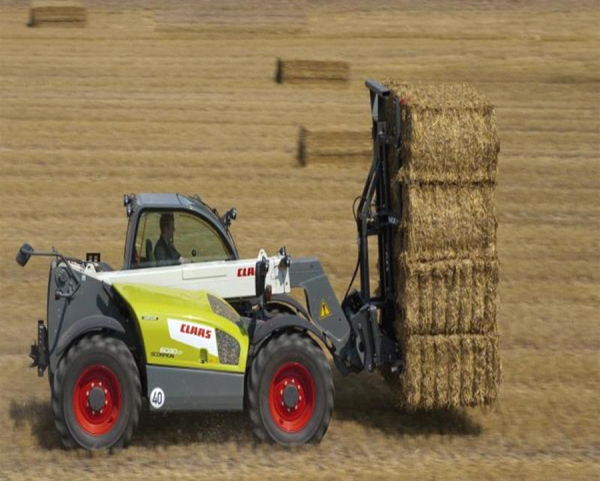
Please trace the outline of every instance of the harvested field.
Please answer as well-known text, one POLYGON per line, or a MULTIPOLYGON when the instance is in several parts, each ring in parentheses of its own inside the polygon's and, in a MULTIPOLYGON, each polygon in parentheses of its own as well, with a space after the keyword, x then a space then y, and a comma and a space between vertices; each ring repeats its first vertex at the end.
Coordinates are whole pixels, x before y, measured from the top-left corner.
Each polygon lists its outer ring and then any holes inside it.
POLYGON ((197 479, 199 475, 212 479, 372 479, 374 468, 382 479, 446 480, 596 480, 600 472, 600 407, 597 401, 600 386, 600 204, 599 9, 596 1, 483 2, 427 0, 417 3, 400 0, 301 1, 195 2, 88 0, 86 28, 26 28, 30 5, 16 0, 0 0, 0 253, 0 479, 197 479), (121 266, 126 219, 121 200, 122 193, 146 191, 197 193, 222 211, 236 204, 239 216, 232 229, 243 257, 255 256, 261 247, 272 253, 284 244, 292 256, 319 256, 339 298, 343 296, 356 261, 356 232, 350 204, 362 190, 367 168, 361 163, 320 163, 300 168, 296 158, 299 126, 328 130, 338 126, 358 132, 371 126, 365 78, 394 78, 406 83, 470 83, 494 104, 501 146, 496 194, 500 276, 497 318, 503 381, 495 408, 418 411, 399 410, 392 392, 378 375, 335 376, 335 415, 322 445, 290 450, 254 444, 247 418, 238 414, 144 415, 131 447, 125 452, 92 454, 63 451, 53 424, 47 383, 26 366, 37 319, 44 319, 48 264, 38 258, 22 270, 13 259, 24 240, 40 250, 54 246, 70 256, 98 250, 111 266, 121 266), (338 59, 352 62, 352 78, 339 90, 322 83, 310 86, 275 84, 272 77, 275 59, 338 59), (241 19, 250 8, 255 30, 241 19), (292 17, 300 20, 302 29, 285 25, 292 17), (189 15, 188 31, 176 28, 189 15), (212 13, 212 24, 202 20, 205 12, 212 13))

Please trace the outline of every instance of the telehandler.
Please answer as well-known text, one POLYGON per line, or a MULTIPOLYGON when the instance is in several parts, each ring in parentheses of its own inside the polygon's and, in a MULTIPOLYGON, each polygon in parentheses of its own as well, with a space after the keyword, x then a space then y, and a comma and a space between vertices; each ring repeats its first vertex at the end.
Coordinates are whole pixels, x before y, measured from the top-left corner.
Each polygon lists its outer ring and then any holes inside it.
POLYGON ((229 228, 237 213, 234 208, 221 216, 198 197, 175 194, 124 195, 128 224, 122 270, 115 270, 101 261, 99 253, 87 253, 85 261, 67 257, 56 250, 41 252, 24 243, 15 259, 23 267, 33 255, 52 257, 48 284, 47 319, 38 321, 36 341, 29 354, 41 377, 47 370, 55 423, 65 448, 120 448, 130 443, 145 398, 151 411, 246 410, 251 419, 255 436, 287 446, 320 441, 327 430, 333 410, 333 380, 324 350, 329 351, 338 370, 344 374, 366 370, 373 373, 382 364, 396 372, 401 369, 401 354, 392 327, 396 313, 396 288, 392 267, 392 228, 400 221, 392 212, 387 148, 401 140, 388 135, 400 117, 387 118, 384 100, 391 93, 376 81, 368 81, 372 113, 373 159, 362 194, 355 201, 355 216, 358 232, 358 261, 346 296, 339 303, 318 258, 292 258, 283 247, 274 257, 261 250, 256 258, 240 259, 229 228), (184 262, 165 263, 156 257, 159 220, 164 215, 172 216, 177 230, 177 245, 184 262), (370 288, 368 238, 377 237, 379 286, 376 296, 370 288), (304 289, 306 306, 289 296, 293 288, 304 289), (361 290, 349 290, 359 272, 361 290))

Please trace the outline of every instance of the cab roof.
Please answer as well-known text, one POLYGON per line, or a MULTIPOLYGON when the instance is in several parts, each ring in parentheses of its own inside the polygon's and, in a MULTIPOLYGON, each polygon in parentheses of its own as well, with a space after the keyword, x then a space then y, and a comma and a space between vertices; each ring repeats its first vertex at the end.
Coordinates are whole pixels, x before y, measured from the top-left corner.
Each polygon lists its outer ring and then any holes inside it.
POLYGON ((131 194, 129 197, 134 208, 184 209, 189 209, 197 211, 208 217, 212 217, 219 219, 215 209, 212 208, 202 201, 200 197, 196 195, 192 196, 188 196, 176 193, 142 193, 138 194, 131 194))

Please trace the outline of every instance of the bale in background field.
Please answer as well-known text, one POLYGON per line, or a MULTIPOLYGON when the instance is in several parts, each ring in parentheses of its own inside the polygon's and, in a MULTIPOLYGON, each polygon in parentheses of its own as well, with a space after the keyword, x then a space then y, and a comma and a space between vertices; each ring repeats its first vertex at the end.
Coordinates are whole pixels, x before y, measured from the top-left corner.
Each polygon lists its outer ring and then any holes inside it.
POLYGON ((87 16, 85 6, 79 2, 63 2, 39 1, 32 4, 30 8, 30 13, 29 20, 27 25, 31 27, 46 24, 77 26, 84 26, 86 22, 87 16))
POLYGON ((340 61, 308 60, 283 60, 278 58, 276 62, 276 68, 275 79, 277 83, 321 83, 321 82, 338 84, 339 83, 348 83, 350 76, 350 68, 348 62, 340 61))
POLYGON ((304 127, 300 127, 298 140, 297 159, 301 165, 306 165, 309 163, 319 162, 358 160, 371 161, 372 147, 371 133, 367 130, 361 131, 339 130, 309 130, 304 127))
POLYGON ((395 118, 396 98, 399 102, 400 132, 391 132, 394 137, 399 134, 401 141, 398 149, 391 147, 390 156, 390 172, 396 172, 392 187, 392 205, 402 220, 394 235, 394 270, 398 284, 397 317, 394 326, 397 340, 403 353, 403 369, 399 375, 384 371, 385 377, 396 389, 400 403, 405 407, 430 409, 463 406, 490 405, 496 401, 501 375, 496 317, 497 305, 498 264, 496 246, 495 190, 499 147, 494 108, 486 99, 467 86, 410 86, 388 81, 387 86, 393 91, 386 105, 388 118, 395 118))

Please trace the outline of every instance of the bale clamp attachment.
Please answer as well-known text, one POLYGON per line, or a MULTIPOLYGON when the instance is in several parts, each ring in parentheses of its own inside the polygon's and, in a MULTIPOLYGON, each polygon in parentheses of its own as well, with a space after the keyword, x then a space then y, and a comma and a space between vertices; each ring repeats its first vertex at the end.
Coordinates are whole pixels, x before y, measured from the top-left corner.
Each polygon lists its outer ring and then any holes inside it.
POLYGON ((367 371, 372 372, 381 364, 390 363, 393 370, 401 367, 401 353, 395 339, 393 326, 397 311, 396 303, 397 293, 393 269, 393 242, 394 230, 399 223, 399 219, 392 206, 390 168, 397 170, 398 164, 396 149, 399 144, 399 102, 395 101, 394 114, 390 120, 388 109, 391 91, 374 80, 367 80, 366 85, 370 91, 372 122, 373 156, 371 165, 355 215, 357 226, 358 258, 357 271, 360 267, 360 293, 354 292, 345 298, 343 304, 348 309, 348 319, 358 342, 357 353, 363 366, 367 371), (379 294, 375 296, 371 295, 369 255, 369 240, 370 236, 376 236, 378 248, 379 294), (390 151, 395 159, 394 166, 390 165, 390 151), (394 138, 389 133, 395 133, 394 138))
POLYGON ((399 224, 399 219, 392 206, 391 199, 390 150, 396 160, 393 166, 397 173, 399 167, 396 149, 399 145, 400 120, 398 99, 396 101, 392 119, 386 106, 389 102, 391 91, 374 80, 367 80, 366 85, 370 91, 372 121, 373 159, 358 207, 357 219, 361 289, 361 295, 364 300, 373 304, 382 310, 382 322, 384 329, 391 329, 396 313, 395 301, 396 297, 396 289, 393 268, 393 229, 399 224), (373 235, 377 236, 379 258, 378 263, 380 279, 380 294, 372 298, 370 286, 368 238, 373 235), (389 135, 395 132, 395 136, 389 135))

